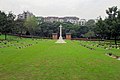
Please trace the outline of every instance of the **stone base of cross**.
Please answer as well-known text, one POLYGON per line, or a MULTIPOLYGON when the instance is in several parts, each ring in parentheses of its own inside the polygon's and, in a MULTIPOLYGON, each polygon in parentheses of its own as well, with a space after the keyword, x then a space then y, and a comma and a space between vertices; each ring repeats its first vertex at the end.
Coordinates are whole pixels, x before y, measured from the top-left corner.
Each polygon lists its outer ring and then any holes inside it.
POLYGON ((66 43, 61 36, 60 36, 56 43, 66 43))

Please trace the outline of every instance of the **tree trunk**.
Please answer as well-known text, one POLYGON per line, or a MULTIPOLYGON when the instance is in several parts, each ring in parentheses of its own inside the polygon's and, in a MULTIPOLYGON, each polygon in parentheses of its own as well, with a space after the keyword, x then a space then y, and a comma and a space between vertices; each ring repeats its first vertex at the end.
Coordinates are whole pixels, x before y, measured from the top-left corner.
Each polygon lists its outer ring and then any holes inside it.
POLYGON ((7 40, 7 35, 5 31, 5 40, 7 40))
POLYGON ((22 35, 22 27, 21 29, 20 36, 20 40, 22 37, 21 38, 22 35))
POLYGON ((111 31, 108 36, 108 40, 111 40, 111 31))
POLYGON ((117 49, 117 36, 115 34, 115 39, 114 37, 116 47, 117 49))

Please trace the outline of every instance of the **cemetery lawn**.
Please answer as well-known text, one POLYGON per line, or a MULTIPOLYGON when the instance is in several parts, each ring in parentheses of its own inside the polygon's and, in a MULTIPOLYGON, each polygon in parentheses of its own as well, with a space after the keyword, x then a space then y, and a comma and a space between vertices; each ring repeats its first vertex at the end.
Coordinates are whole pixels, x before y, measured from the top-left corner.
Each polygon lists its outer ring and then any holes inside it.
MULTIPOLYGON (((9 42, 10 43, 6 45, 11 45, 11 46, 3 48, 0 48, 0 80, 120 80, 120 61, 117 60, 112 58, 105 55, 105 53, 113 51, 112 52, 119 55, 120 51, 120 50, 118 50, 114 49, 110 51, 100 48, 95 47, 95 50, 91 50, 82 46, 80 46, 80 42, 78 41, 65 41, 68 43, 64 44, 57 44, 56 45, 55 40, 49 40, 43 39, 37 40, 25 39, 21 39, 23 40, 9 42), (24 47, 28 44, 32 44, 32 46, 24 47), (17 47, 22 46, 25 48, 20 49, 17 47)), ((4 44, 0 43, 0 46, 4 46, 4 44)), ((82 42, 83 44, 87 44, 86 42, 82 42)), ((89 42, 89 43, 93 44, 90 42, 89 42)))

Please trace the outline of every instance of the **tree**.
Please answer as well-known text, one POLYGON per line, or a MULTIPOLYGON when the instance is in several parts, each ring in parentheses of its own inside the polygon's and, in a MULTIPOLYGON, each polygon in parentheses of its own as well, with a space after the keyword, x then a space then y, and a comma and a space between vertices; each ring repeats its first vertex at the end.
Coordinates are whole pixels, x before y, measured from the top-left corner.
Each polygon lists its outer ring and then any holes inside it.
POLYGON ((8 16, 7 14, 7 19, 6 30, 8 34, 10 32, 11 34, 15 25, 15 17, 16 17, 12 12, 9 12, 8 16))
POLYGON ((107 30, 107 28, 104 20, 100 17, 100 18, 96 24, 96 29, 95 27, 94 31, 98 38, 99 37, 102 39, 100 40, 105 39, 107 30))
POLYGON ((15 15, 11 12, 10 11, 8 15, 3 12, 0 12, 0 20, 1 30, 2 28, 1 32, 5 34, 5 41, 7 38, 7 33, 12 32, 13 26, 14 28, 14 23, 15 15))
POLYGON ((107 17, 108 21, 107 24, 109 25, 109 29, 112 36, 114 36, 115 43, 117 46, 117 38, 119 35, 119 27, 118 22, 119 24, 117 17, 119 17, 118 13, 118 9, 117 6, 113 6, 113 7, 107 9, 109 10, 106 10, 107 15, 108 13, 108 19, 107 17))
POLYGON ((92 31, 88 31, 90 32, 87 32, 84 36, 88 38, 90 38, 91 41, 91 37, 95 37, 95 33, 92 31))
POLYGON ((117 44, 117 39, 119 38, 120 32, 120 10, 119 12, 117 6, 113 6, 113 7, 107 9, 106 12, 106 14, 109 16, 104 20, 103 21, 101 17, 96 24, 95 32, 101 36, 102 37, 107 37, 107 39, 111 39, 114 38, 115 44, 116 46, 117 44))
POLYGON ((35 29, 38 25, 37 18, 36 20, 35 16, 31 16, 33 17, 29 17, 25 20, 25 24, 24 24, 27 29, 31 34, 33 36, 35 33, 35 29))
POLYGON ((4 33, 4 29, 6 25, 7 19, 7 15, 3 12, 0 11, 0 32, 3 33, 4 33))
POLYGON ((120 37, 120 11, 119 9, 117 16, 117 21, 116 30, 117 28, 116 32, 117 30, 117 36, 120 37))
POLYGON ((95 20, 91 19, 86 22, 86 26, 87 26, 89 30, 93 31, 95 27, 95 20))
POLYGON ((55 33, 59 30, 57 29, 58 23, 55 22, 53 23, 44 22, 40 24, 38 28, 39 32, 38 32, 41 37, 50 37, 52 33, 55 33))
POLYGON ((15 22, 14 32, 18 34, 19 34, 20 37, 20 39, 23 33, 24 30, 25 32, 24 21, 25 20, 19 19, 18 18, 15 22))

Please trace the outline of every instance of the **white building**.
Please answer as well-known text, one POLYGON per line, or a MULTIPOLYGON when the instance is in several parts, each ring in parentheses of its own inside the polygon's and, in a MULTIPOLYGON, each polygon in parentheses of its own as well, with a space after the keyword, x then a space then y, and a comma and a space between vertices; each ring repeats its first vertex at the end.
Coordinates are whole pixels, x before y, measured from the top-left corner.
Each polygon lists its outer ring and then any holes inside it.
POLYGON ((84 19, 80 19, 79 24, 83 26, 86 24, 86 20, 84 19))
POLYGON ((63 21, 64 23, 64 18, 59 18, 59 20, 58 21, 62 23, 63 21))
POLYGON ((51 23, 55 22, 58 22, 59 20, 59 18, 57 17, 44 17, 44 22, 53 22, 51 23))
POLYGON ((69 22, 75 24, 79 24, 79 18, 77 17, 44 17, 44 22, 69 22))
POLYGON ((75 24, 79 24, 79 18, 77 17, 64 17, 65 22, 69 22, 75 24))

